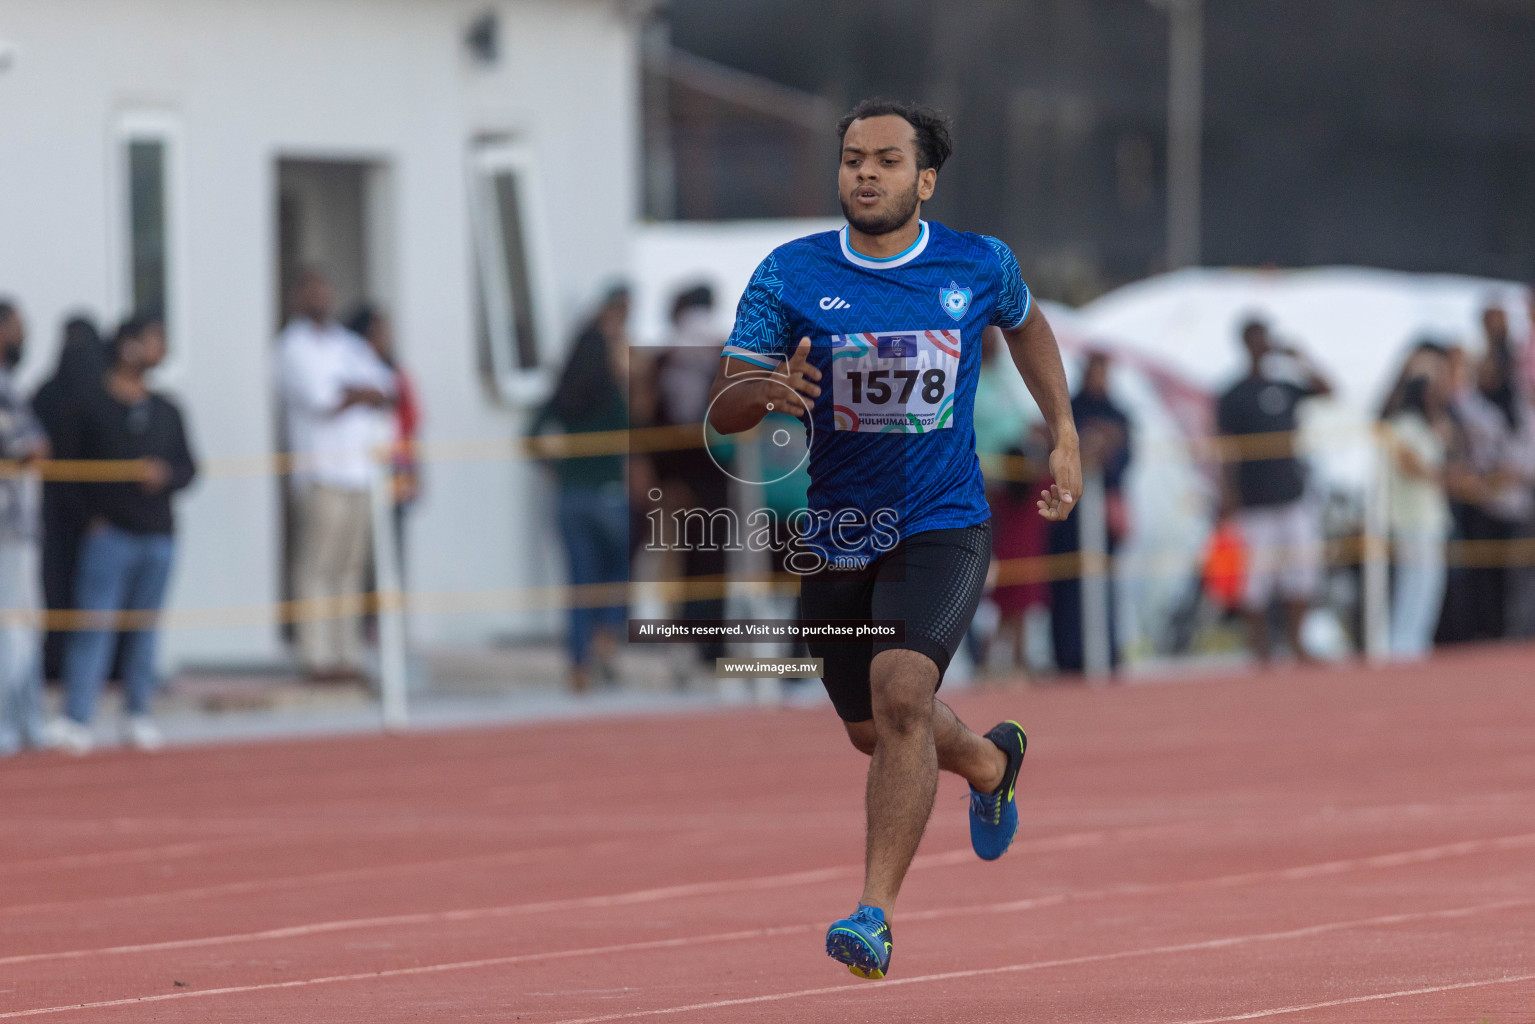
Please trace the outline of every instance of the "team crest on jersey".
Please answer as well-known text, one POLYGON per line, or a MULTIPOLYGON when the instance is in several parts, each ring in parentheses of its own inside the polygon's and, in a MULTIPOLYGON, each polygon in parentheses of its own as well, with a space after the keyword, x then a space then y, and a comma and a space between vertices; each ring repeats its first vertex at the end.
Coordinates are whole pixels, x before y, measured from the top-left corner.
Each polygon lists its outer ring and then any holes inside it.
POLYGON ((973 294, 970 288, 960 288, 956 282, 951 281, 950 285, 939 289, 941 306, 948 315, 956 321, 962 320, 967 311, 973 294))

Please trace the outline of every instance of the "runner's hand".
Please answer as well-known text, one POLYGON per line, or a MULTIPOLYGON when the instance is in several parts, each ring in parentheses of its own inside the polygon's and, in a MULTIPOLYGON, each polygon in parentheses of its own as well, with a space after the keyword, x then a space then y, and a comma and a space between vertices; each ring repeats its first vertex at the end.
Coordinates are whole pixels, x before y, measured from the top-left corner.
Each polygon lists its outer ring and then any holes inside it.
POLYGON ((1049 489, 1042 491, 1037 506, 1041 517, 1051 521, 1063 521, 1067 519, 1082 491, 1082 475, 1080 455, 1076 448, 1057 447, 1050 453, 1049 464, 1054 482, 1049 489))
POLYGON ((779 411, 798 417, 809 413, 814 404, 814 399, 820 396, 822 390, 816 382, 822 378, 821 371, 809 363, 811 339, 804 336, 790 358, 775 371, 769 379, 773 385, 766 388, 766 401, 772 405, 772 411, 779 411), (791 394, 784 392, 786 386, 791 394))

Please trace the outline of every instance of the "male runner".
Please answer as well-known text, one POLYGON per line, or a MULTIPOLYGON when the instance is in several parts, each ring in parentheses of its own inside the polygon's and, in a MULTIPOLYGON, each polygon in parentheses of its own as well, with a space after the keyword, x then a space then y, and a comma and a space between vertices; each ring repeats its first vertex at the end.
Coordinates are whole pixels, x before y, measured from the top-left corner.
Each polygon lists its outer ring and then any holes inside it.
POLYGON ((855 748, 872 756, 868 778, 865 886, 856 912, 830 926, 826 951, 861 978, 884 978, 891 955, 890 915, 934 804, 939 768, 964 776, 971 786, 970 824, 973 848, 985 860, 1002 856, 1018 828, 1014 788, 1027 741, 1017 722, 1003 722, 981 738, 934 695, 978 605, 991 554, 989 513, 974 444, 972 413, 984 329, 998 327, 1053 436, 1052 484, 1037 504, 1045 519, 1063 520, 1081 491, 1080 459, 1064 371, 1054 334, 1029 295, 1012 252, 994 237, 954 232, 919 215, 953 146, 946 118, 924 107, 870 99, 842 119, 839 195, 848 226, 781 245, 760 264, 743 296, 713 389, 710 423, 723 434, 749 430, 774 408, 807 419, 811 481, 804 542, 828 564, 801 582, 804 618, 904 620, 904 638, 896 642, 810 643, 812 655, 824 659, 824 684, 855 748))

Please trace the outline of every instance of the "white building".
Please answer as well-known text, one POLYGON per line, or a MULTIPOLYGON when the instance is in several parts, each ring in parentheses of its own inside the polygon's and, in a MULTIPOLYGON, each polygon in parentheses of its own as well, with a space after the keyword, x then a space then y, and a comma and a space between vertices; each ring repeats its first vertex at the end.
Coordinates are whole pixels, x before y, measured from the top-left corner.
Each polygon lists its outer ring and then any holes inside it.
MULTIPOLYGON (((164 300, 173 350, 159 383, 182 402, 207 474, 180 503, 181 543, 171 605, 200 611, 205 627, 171 630, 165 648, 168 663, 266 661, 282 654, 272 603, 281 599, 282 481, 263 468, 279 434, 270 380, 285 278, 303 264, 329 270, 344 300, 377 298, 394 312, 401 354, 422 392, 426 442, 481 442, 519 436, 541 373, 556 365, 577 318, 609 280, 623 274, 637 201, 639 21, 647 5, 621 0, 13 0, 0 9, 0 294, 17 298, 32 328, 22 379, 33 384, 52 372, 61 318, 82 309, 109 323, 143 301, 164 300)), ((424 643, 473 644, 554 619, 519 617, 496 605, 495 592, 560 580, 560 561, 550 537, 540 471, 528 463, 484 458, 432 466, 410 533, 408 583, 413 591, 453 595, 467 613, 420 617, 411 630, 424 643)))

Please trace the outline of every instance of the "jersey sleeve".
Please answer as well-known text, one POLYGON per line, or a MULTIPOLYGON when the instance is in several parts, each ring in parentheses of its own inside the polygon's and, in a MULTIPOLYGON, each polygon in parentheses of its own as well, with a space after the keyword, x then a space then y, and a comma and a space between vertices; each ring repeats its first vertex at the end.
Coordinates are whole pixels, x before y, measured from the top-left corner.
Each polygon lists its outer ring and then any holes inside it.
POLYGON ((993 253, 999 265, 998 298, 990 321, 991 325, 1007 330, 1012 330, 1022 325, 1030 310, 1032 302, 1031 293, 1022 277, 1019 264, 1008 246, 998 239, 990 236, 981 236, 993 253))
POLYGON ((774 370, 789 353, 790 341, 789 319, 781 298, 782 286, 776 254, 770 254, 757 268, 739 302, 733 328, 722 354, 774 370))

